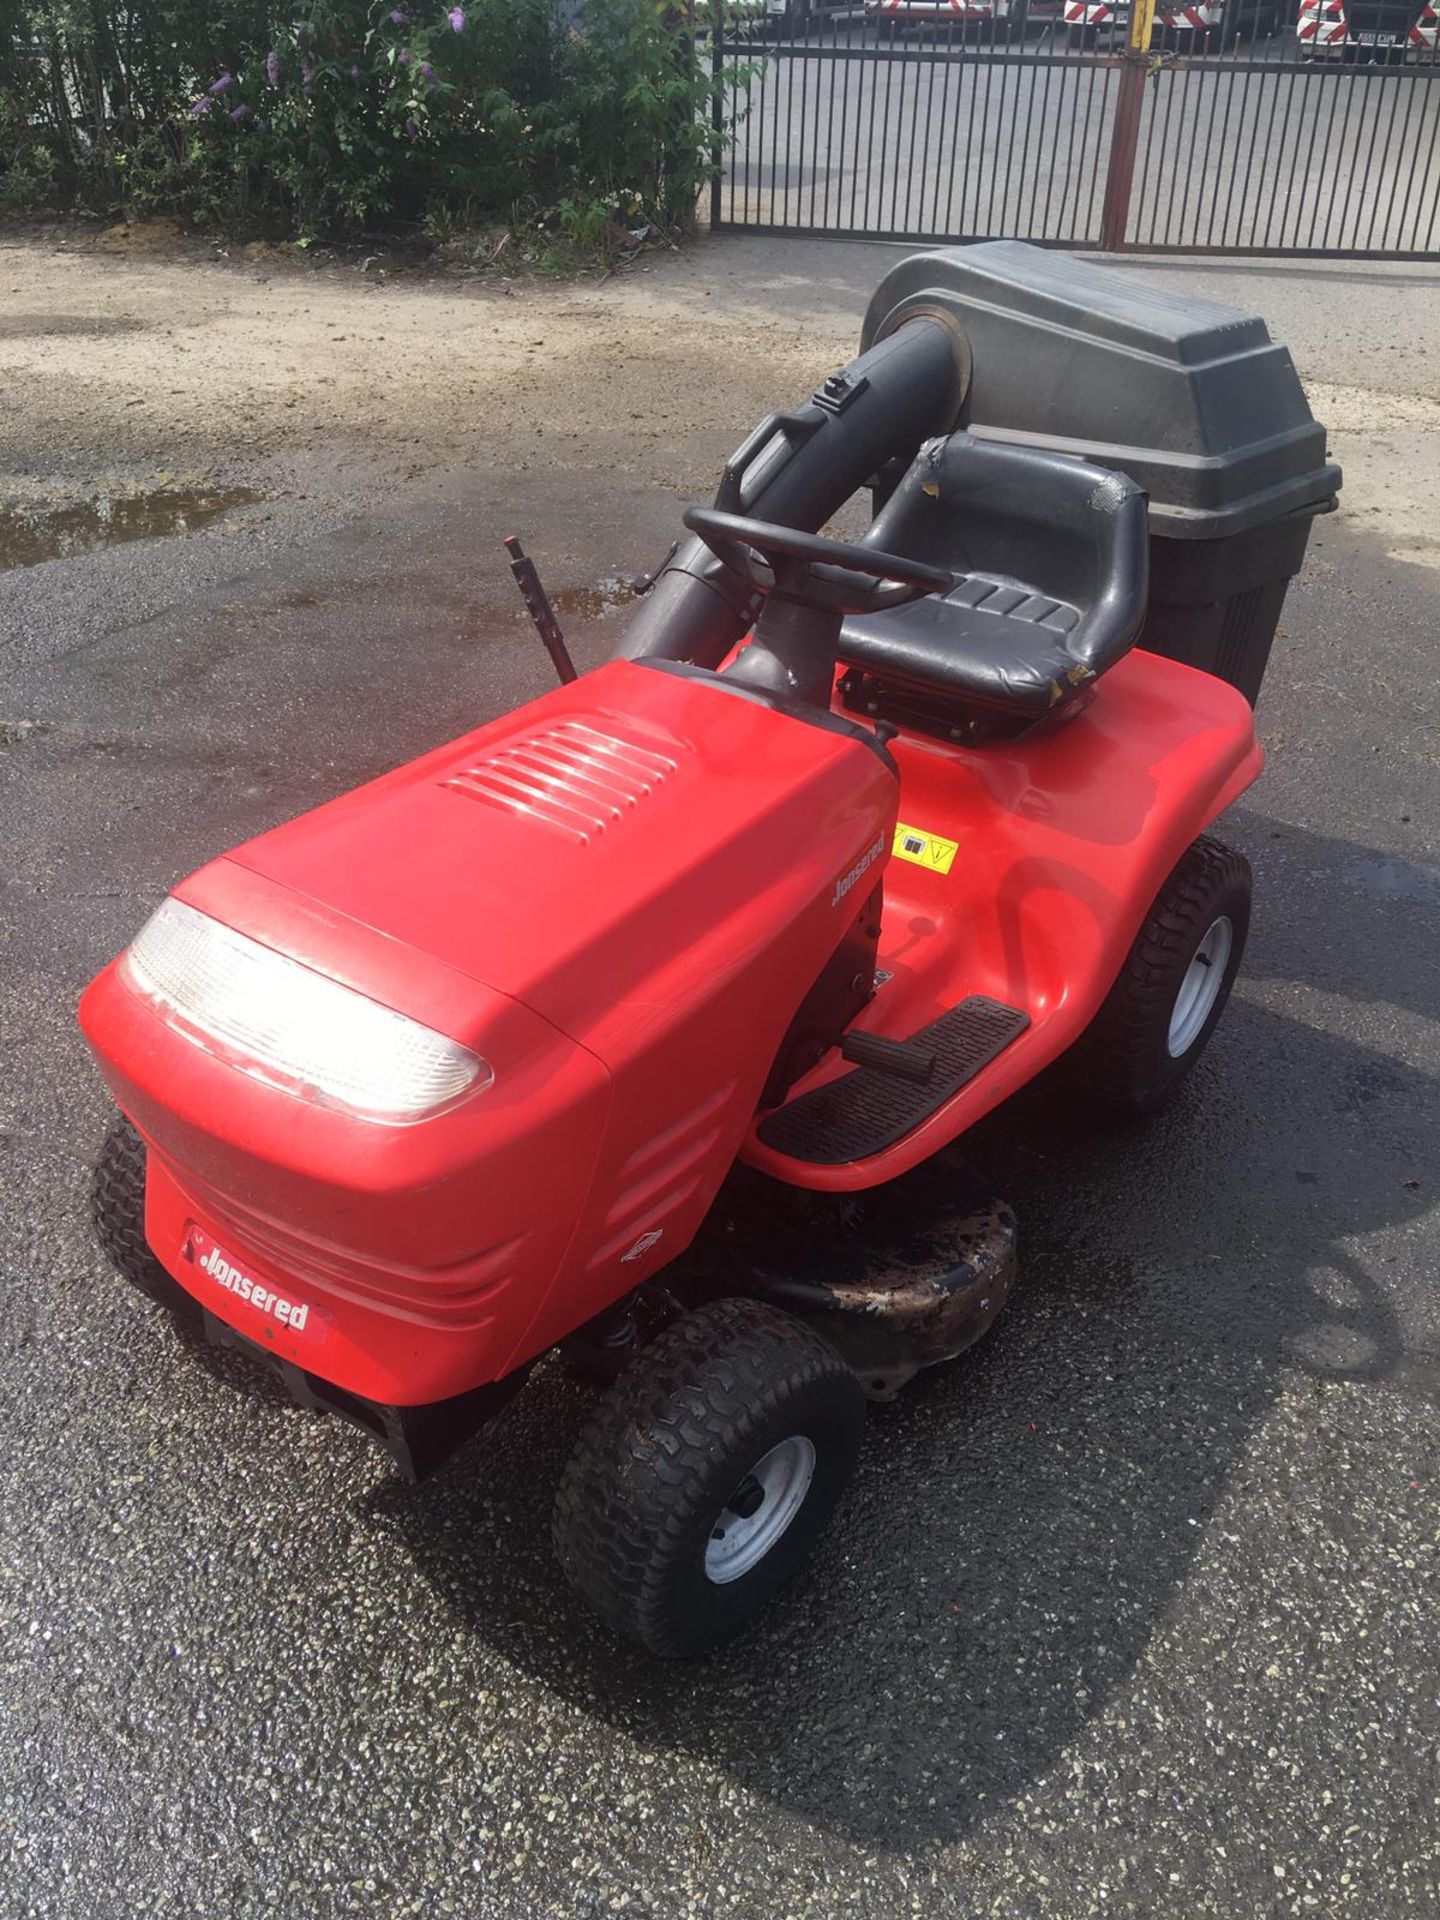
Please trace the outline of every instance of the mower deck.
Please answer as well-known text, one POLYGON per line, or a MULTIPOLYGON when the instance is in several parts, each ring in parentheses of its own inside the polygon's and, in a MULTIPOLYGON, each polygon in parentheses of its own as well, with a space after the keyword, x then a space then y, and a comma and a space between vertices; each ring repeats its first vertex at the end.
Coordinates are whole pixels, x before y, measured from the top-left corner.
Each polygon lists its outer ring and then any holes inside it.
POLYGON ((1014 1213, 964 1160, 952 1152, 925 1164, 895 1183, 858 1194, 829 1194, 782 1186, 743 1167, 731 1174, 691 1249, 658 1284, 673 1284, 693 1299, 736 1293, 768 1303, 809 1324, 850 1363, 870 1400, 890 1399, 920 1371, 955 1357, 983 1337, 1006 1303, 1015 1275, 1017 1231, 1014 1213))

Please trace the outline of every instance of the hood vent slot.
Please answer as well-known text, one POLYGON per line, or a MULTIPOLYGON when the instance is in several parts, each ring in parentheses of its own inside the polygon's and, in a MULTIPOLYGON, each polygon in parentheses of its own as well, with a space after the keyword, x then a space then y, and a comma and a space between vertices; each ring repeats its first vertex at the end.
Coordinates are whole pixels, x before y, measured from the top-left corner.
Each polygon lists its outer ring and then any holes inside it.
POLYGON ((676 769, 675 759, 581 722, 570 721, 527 738, 515 739, 471 768, 452 775, 441 784, 513 816, 553 828, 582 847, 623 822, 641 802, 653 794, 676 769))

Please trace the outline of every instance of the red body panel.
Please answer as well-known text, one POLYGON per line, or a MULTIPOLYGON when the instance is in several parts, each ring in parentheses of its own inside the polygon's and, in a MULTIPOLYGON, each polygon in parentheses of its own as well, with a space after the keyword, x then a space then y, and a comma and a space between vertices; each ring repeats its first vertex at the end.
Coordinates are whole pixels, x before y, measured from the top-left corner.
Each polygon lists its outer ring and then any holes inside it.
MULTIPOLYGON (((856 1025, 889 1037, 906 1038, 969 995, 980 994, 1026 1010, 1032 1023, 994 1062, 921 1126, 883 1154, 838 1167, 795 1162, 751 1136, 743 1157, 777 1178, 815 1189, 856 1190, 892 1179, 938 1150, 1029 1080, 1077 1039, 1103 1001, 1160 886, 1193 839, 1258 776, 1263 763, 1247 701, 1227 683, 1155 655, 1134 651, 1107 673, 1093 701, 1069 723, 1020 740, 969 750, 902 736, 891 745, 902 774, 901 821, 959 844, 949 874, 893 858, 887 868, 879 968, 893 975, 856 1025)), ((793 1090, 797 1095, 848 1069, 833 1055, 793 1090)))
POLYGON ((146 1230, 158 1258, 185 1287, 237 1328, 350 1391, 393 1404, 423 1404, 503 1375, 627 1291, 687 1244, 736 1155, 791 1016, 861 904, 836 883, 890 842, 896 781, 868 744, 678 674, 616 663, 211 863, 176 890, 195 908, 470 1046, 492 1063, 494 1086, 412 1127, 381 1127, 275 1092, 180 1037, 112 966, 86 992, 81 1019, 117 1099, 152 1147, 146 1230), (297 1334, 219 1283, 193 1256, 210 1239, 250 1278, 313 1307, 297 1334))

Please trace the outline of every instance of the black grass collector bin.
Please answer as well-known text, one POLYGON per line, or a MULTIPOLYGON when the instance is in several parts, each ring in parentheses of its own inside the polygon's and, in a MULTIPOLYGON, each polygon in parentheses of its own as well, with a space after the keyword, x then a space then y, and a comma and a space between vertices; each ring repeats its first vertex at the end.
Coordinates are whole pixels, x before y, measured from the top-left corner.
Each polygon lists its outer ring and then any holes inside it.
POLYGON ((1290 580, 1302 564, 1313 518, 1334 508, 1342 474, 1326 455, 1325 428, 1314 420, 1287 349, 1271 339, 1263 319, 1217 303, 1154 287, 1146 271, 1099 265, 1017 242, 999 241, 911 256, 881 282, 867 310, 861 344, 867 346, 919 311, 941 312, 964 331, 974 364, 961 423, 983 438, 1068 452, 1127 473, 1149 496, 1151 600, 1140 645, 1222 677, 1256 702, 1290 580))

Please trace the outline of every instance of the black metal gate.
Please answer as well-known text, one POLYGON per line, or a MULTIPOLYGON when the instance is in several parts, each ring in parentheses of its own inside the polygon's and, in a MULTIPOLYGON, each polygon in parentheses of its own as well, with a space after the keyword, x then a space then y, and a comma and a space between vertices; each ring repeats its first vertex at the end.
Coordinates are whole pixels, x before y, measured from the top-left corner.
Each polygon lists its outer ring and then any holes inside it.
POLYGON ((872 9, 792 10, 773 19, 756 9, 713 37, 715 72, 729 75, 719 113, 735 116, 731 140, 711 195, 714 227, 938 242, 1006 236, 1083 249, 1440 259, 1440 13, 1432 0, 1184 0, 1132 21, 1126 0, 961 0, 966 19, 945 0, 872 0, 872 9))

